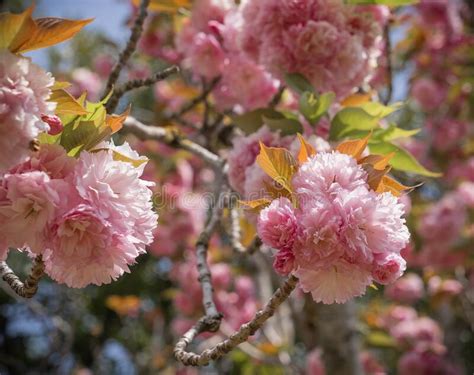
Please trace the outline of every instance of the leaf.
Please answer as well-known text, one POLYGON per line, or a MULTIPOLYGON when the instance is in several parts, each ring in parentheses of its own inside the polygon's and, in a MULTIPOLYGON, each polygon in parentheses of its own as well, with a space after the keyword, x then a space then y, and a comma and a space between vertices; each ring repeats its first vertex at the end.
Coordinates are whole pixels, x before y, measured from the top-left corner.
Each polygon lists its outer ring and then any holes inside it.
POLYGON ((275 131, 279 130, 283 136, 287 135, 291 135, 303 131, 303 128, 300 122, 294 119, 288 118, 280 118, 276 119, 263 116, 264 123, 272 130, 275 131))
POLYGON ((49 17, 33 20, 31 16, 34 8, 31 6, 20 14, 4 13, 0 14, 0 48, 6 48, 15 53, 23 53, 29 51, 54 45, 62 42, 71 38, 85 26, 92 21, 92 19, 78 20, 73 20, 49 17))
POLYGON ((78 102, 72 95, 60 87, 59 89, 53 89, 49 101, 56 102, 57 106, 55 111, 57 115, 65 114, 80 115, 88 113, 86 109, 83 105, 78 102))
POLYGON ((409 190, 413 188, 411 187, 406 186, 391 178, 387 176, 384 176, 381 182, 376 190, 377 193, 389 192, 393 194, 395 196, 399 197, 403 191, 409 190))
POLYGON ((70 156, 77 156, 83 150, 92 150, 98 144, 110 136, 119 129, 128 114, 128 110, 120 115, 107 115, 106 110, 104 106, 105 100, 95 103, 86 101, 82 95, 77 101, 83 103, 87 113, 83 115, 70 115, 62 116, 64 126, 59 143, 65 148, 70 156))
POLYGON ((8 48, 22 28, 30 27, 28 24, 31 19, 31 15, 33 11, 33 7, 29 7, 23 12, 19 14, 7 13, 0 13, 0 49, 8 48))
POLYGON ((380 119, 385 117, 396 111, 402 107, 403 103, 399 102, 394 103, 388 106, 378 102, 368 102, 360 104, 358 107, 363 109, 371 115, 380 119))
POLYGON ((344 107, 350 107, 359 106, 364 103, 368 102, 371 98, 372 97, 372 93, 368 93, 364 94, 363 94, 358 93, 347 96, 340 104, 344 107))
POLYGON ((255 211, 259 211, 264 208, 271 204, 271 200, 266 198, 265 198, 262 198, 258 199, 249 201, 245 201, 239 200, 239 203, 255 211))
POLYGON ((379 347, 386 347, 393 348, 397 345, 396 344, 393 338, 385 332, 381 331, 374 331, 369 334, 366 339, 369 345, 379 347))
MULTIPOLYGON (((126 162, 131 164, 136 168, 140 167, 143 164, 148 162, 150 160, 146 159, 148 158, 142 157, 139 159, 134 159, 119 152, 115 150, 112 150, 113 159, 117 161, 119 161, 126 162)), ((112 149, 106 148, 97 148, 99 149, 94 149, 89 152, 95 153, 94 152, 108 151, 112 149)))
POLYGON ((389 141, 402 138, 408 138, 419 133, 420 129, 407 130, 399 128, 394 125, 390 125, 387 129, 383 129, 382 131, 375 133, 373 139, 379 139, 385 141, 389 141))
POLYGON ((111 130, 112 134, 116 133, 118 131, 122 128, 124 122, 130 113, 131 108, 130 104, 129 106, 122 114, 118 115, 107 115, 105 120, 107 125, 111 130))
POLYGON ((342 138, 357 131, 368 131, 377 127, 379 120, 387 116, 399 108, 400 104, 395 104, 391 106, 385 106, 379 103, 373 102, 369 102, 356 107, 345 107, 336 114, 332 121, 330 131, 330 140, 337 140, 342 138))
MULTIPOLYGON (((149 6, 149 10, 157 12, 164 12, 175 13, 181 8, 191 8, 192 2, 191 0, 151 0, 149 6)), ((140 4, 140 0, 132 0, 133 4, 138 7, 140 4)))
POLYGON ((394 6, 392 7, 399 6, 410 5, 419 3, 419 0, 344 0, 345 4, 361 5, 374 4, 381 5, 394 6))
POLYGON ((385 168, 389 163, 390 159, 396 154, 394 153, 390 153, 386 155, 380 155, 372 154, 367 156, 363 158, 359 161, 359 164, 368 164, 372 165, 375 169, 381 170, 385 168))
POLYGON ((56 90, 63 89, 70 87, 72 84, 66 81, 59 81, 55 80, 54 84, 51 89, 52 91, 56 90))
POLYGON ((265 124, 272 130, 276 131, 280 130, 282 135, 288 135, 295 134, 303 130, 302 125, 296 119, 290 118, 292 114, 290 113, 286 115, 270 108, 261 108, 239 115, 231 117, 235 125, 244 131, 247 135, 255 132, 265 124))
POLYGON ((393 157, 390 162, 390 164, 394 169, 398 170, 417 174, 429 177, 439 177, 443 174, 439 173, 430 171, 424 167, 407 151, 391 143, 387 142, 378 142, 369 142, 369 147, 370 151, 377 154, 381 154, 385 155, 391 153, 396 153, 393 157))
MULTIPOLYGON (((94 19, 74 20, 49 17, 37 19, 35 21, 36 26, 31 34, 26 34, 26 40, 19 42, 12 48, 12 52, 20 53, 47 47, 58 44, 71 38, 81 30, 86 25, 93 21, 94 19)), ((16 37, 14 42, 17 43, 16 37)))
POLYGON ((301 96, 299 102, 299 107, 300 111, 310 124, 314 124, 318 122, 321 117, 325 114, 331 105, 335 98, 335 94, 331 92, 325 93, 319 96, 318 96, 313 92, 304 92, 301 96))
POLYGON ((315 91, 312 85, 302 74, 298 73, 287 73, 284 78, 286 85, 291 89, 297 93, 301 95, 305 92, 312 92, 314 93, 315 91))
POLYGON ((266 173, 289 192, 292 193, 291 182, 292 177, 297 167, 297 163, 289 151, 283 148, 266 147, 261 141, 260 143, 260 152, 256 159, 257 163, 262 169, 266 173))
POLYGON ((367 174, 367 182, 370 188, 375 191, 378 191, 379 187, 382 182, 383 177, 390 171, 391 167, 389 166, 381 170, 375 169, 372 165, 366 164, 362 166, 366 170, 367 174))
POLYGON ((231 116, 231 118, 236 126, 243 130, 246 135, 251 134, 257 131, 264 123, 263 117, 272 118, 282 118, 283 116, 276 111, 272 109, 266 108, 261 108, 251 111, 247 112, 241 115, 231 116))
POLYGON ((356 140, 350 140, 343 142, 336 147, 336 150, 341 153, 349 155, 358 160, 367 146, 369 138, 372 136, 370 132, 366 137, 356 140))
POLYGON ((316 154, 316 151, 312 145, 308 143, 300 133, 297 134, 297 135, 301 145, 300 148, 298 155, 298 160, 300 164, 301 164, 305 163, 308 159, 310 157, 316 154))

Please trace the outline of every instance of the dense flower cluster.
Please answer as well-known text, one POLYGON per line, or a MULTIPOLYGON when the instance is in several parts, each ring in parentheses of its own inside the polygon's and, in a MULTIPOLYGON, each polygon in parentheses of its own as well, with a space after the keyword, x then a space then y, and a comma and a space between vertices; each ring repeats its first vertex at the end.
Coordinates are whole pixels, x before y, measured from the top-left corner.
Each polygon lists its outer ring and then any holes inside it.
POLYGON ((30 61, 30 59, 14 55, 3 49, 0 53, 0 171, 4 171, 25 160, 29 155, 32 141, 38 136, 40 132, 49 130, 48 124, 43 121, 41 116, 52 114, 56 104, 48 101, 54 81, 51 75, 30 61))
POLYGON ((118 152, 134 160, 140 160, 139 155, 126 144, 121 146, 105 143, 97 147, 104 151, 82 152, 77 160, 66 155, 64 149, 57 145, 42 145, 40 152, 2 176, 0 191, 0 208, 1 258, 5 258, 9 247, 25 248, 33 255, 41 255, 46 264, 46 271, 52 279, 72 287, 83 287, 89 284, 102 285, 129 271, 128 267, 153 239, 152 233, 157 223, 157 216, 152 209, 150 182, 140 179, 144 166, 136 167, 128 162, 114 160, 113 152, 118 152))
POLYGON ((351 156, 335 152, 323 152, 315 155, 302 165, 293 178, 292 185, 296 196, 297 207, 288 199, 283 197, 273 201, 269 206, 261 211, 258 221, 258 232, 264 243, 278 250, 274 265, 277 271, 282 274, 294 273, 299 279, 301 288, 306 292, 311 292, 315 301, 343 303, 352 297, 361 295, 373 280, 382 284, 388 284, 399 278, 405 269, 405 261, 400 255, 400 251, 408 244, 409 232, 402 217, 404 213, 403 207, 391 193, 378 194, 368 188, 366 171, 351 156))
POLYGON ((307 77, 317 90, 334 92, 343 97, 367 80, 373 71, 377 57, 380 53, 381 28, 374 14, 378 14, 375 8, 364 9, 348 7, 338 0, 285 1, 275 0, 263 0, 261 1, 244 1, 242 7, 242 19, 240 42, 246 53, 268 69, 274 75, 281 77, 286 73, 300 73, 307 77))
POLYGON ((237 29, 239 21, 238 9, 233 1, 207 0, 194 1, 191 17, 185 23, 181 31, 176 37, 176 48, 184 60, 184 65, 189 67, 198 76, 208 80, 221 76, 220 81, 214 91, 214 98, 217 106, 222 110, 234 108, 249 110, 267 105, 277 91, 279 83, 266 71, 243 53, 237 45, 237 29))

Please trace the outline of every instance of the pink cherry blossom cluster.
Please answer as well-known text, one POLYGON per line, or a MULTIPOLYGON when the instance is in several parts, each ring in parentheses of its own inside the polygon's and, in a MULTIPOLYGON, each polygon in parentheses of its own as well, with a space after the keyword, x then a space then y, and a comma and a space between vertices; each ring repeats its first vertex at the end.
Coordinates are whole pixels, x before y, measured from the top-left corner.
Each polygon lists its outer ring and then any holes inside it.
POLYGON ((42 115, 52 115, 56 105, 52 102, 48 102, 54 82, 54 78, 40 67, 32 63, 28 58, 17 56, 5 49, 0 52, 0 171, 5 171, 28 158, 32 141, 42 132, 50 130, 48 124, 41 119, 42 115))
POLYGON ((342 303, 353 297, 362 295, 373 280, 382 284, 392 283, 404 272, 406 265, 399 252, 408 244, 409 233, 405 223, 403 205, 390 193, 378 194, 368 188, 366 171, 351 156, 335 152, 320 152, 301 165, 293 178, 292 183, 296 203, 284 197, 275 200, 266 208, 261 211, 258 220, 258 233, 264 243, 278 250, 273 267, 281 274, 294 273, 299 279, 300 287, 306 292, 311 292, 314 301, 326 303, 342 303))
POLYGON ((262 0, 260 1, 243 1, 242 6, 242 19, 240 41, 243 50, 277 77, 281 78, 286 73, 300 73, 310 80, 316 89, 323 92, 332 91, 341 97, 348 95, 351 91, 369 79, 376 66, 376 61, 381 51, 381 25, 386 19, 387 7, 351 7, 338 0, 262 0))
POLYGON ((469 195, 466 187, 470 187, 469 182, 461 185, 458 189, 450 192, 437 202, 430 205, 423 214, 420 219, 418 228, 418 232, 423 240, 421 251, 417 253, 415 259, 415 264, 423 266, 429 265, 440 268, 450 268, 462 263, 465 259, 467 255, 464 251, 450 251, 456 244, 460 242, 464 234, 464 229, 468 222, 469 195))
POLYGON ((398 373, 403 375, 416 374, 440 373, 445 374, 461 374, 460 369, 453 365, 446 356, 446 348, 443 342, 444 337, 442 329, 435 320, 425 316, 420 317, 415 309, 411 307, 400 305, 396 305, 387 309, 381 316, 381 328, 387 331, 394 340, 398 348, 404 352, 398 361, 398 373))
POLYGON ((218 108, 222 110, 234 108, 248 110, 260 107, 266 106, 278 90, 279 83, 262 67, 249 58, 238 48, 237 41, 240 18, 237 8, 233 1, 225 0, 199 0, 194 2, 191 17, 187 20, 176 39, 176 45, 178 52, 184 57, 184 64, 190 68, 199 77, 209 80, 221 76, 220 82, 214 90, 214 99, 218 108))
POLYGON ((154 184, 141 179, 144 165, 136 167, 131 163, 114 159, 114 151, 133 159, 146 162, 126 144, 117 147, 112 143, 102 143, 95 152, 82 151, 78 160, 68 156, 60 145, 42 145, 39 152, 0 177, 0 258, 5 260, 9 247, 24 249, 32 256, 41 255, 46 265, 46 272, 54 280, 72 287, 81 288, 89 284, 99 285, 111 282, 129 270, 129 265, 133 264, 137 256, 145 252, 145 248, 153 239, 152 232, 157 224, 157 216, 152 207, 150 187, 154 184))

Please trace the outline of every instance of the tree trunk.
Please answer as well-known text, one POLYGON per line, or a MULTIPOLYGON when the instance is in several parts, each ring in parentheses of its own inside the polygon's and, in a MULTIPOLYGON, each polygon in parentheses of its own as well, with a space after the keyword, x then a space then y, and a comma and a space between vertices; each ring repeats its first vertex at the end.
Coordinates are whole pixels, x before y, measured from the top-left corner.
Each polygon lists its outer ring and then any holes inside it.
POLYGON ((355 306, 353 302, 349 302, 341 305, 340 304, 326 305, 320 304, 317 309, 318 313, 317 317, 318 321, 319 341, 323 351, 323 358, 326 369, 326 374, 331 375, 362 375, 363 373, 359 357, 359 351, 360 347, 359 338, 356 328, 355 306))

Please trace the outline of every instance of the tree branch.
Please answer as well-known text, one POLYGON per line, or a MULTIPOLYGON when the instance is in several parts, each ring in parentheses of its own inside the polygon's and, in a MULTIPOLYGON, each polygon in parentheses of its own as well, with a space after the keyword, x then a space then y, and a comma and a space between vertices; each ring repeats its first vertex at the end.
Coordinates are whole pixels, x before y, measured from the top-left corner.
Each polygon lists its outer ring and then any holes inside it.
POLYGON ((275 312, 278 307, 287 299, 296 286, 298 279, 294 276, 290 276, 280 288, 278 288, 262 310, 258 311, 252 320, 244 324, 233 334, 227 339, 209 349, 205 350, 200 354, 186 351, 186 347, 202 332, 208 332, 209 328, 212 324, 207 315, 202 318, 189 330, 182 336, 175 346, 174 353, 176 359, 185 365, 190 366, 203 366, 209 364, 210 361, 218 359, 232 350, 237 346, 247 340, 249 336, 253 335, 275 312))
POLYGON ((109 112, 113 112, 122 96, 127 92, 132 90, 151 85, 157 82, 165 79, 171 75, 179 72, 179 66, 172 66, 161 71, 156 73, 152 76, 148 78, 144 79, 131 80, 116 88, 113 93, 111 97, 107 103, 107 109, 109 112))
MULTIPOLYGON (((215 231, 222 214, 223 204, 226 194, 220 185, 221 189, 218 193, 218 197, 213 207, 208 221, 204 229, 199 236, 196 244, 197 266, 199 275, 198 279, 201 285, 203 296, 203 302, 206 318, 208 331, 215 332, 219 329, 222 314, 218 312, 213 297, 213 289, 210 269, 207 260, 207 256, 210 239, 215 231)), ((221 176, 221 183, 223 182, 224 176, 221 176)))
POLYGON ((392 99, 393 91, 393 73, 392 58, 391 60, 392 54, 392 49, 390 37, 390 21, 388 21, 384 28, 385 49, 386 59, 387 69, 386 67, 387 87, 387 94, 384 103, 386 105, 390 103, 392 99))
POLYGON ((36 293, 38 288, 38 284, 41 278, 44 274, 44 270, 45 266, 41 256, 37 256, 35 259, 31 270, 25 281, 26 282, 22 282, 12 269, 8 266, 6 262, 0 262, 0 275, 4 281, 8 284, 15 293, 21 297, 28 298, 32 298, 36 293))
POLYGON ((204 88, 200 95, 197 96, 193 99, 187 103, 182 106, 177 112, 171 114, 166 118, 169 120, 177 120, 185 114, 195 108, 199 104, 205 100, 218 83, 221 77, 218 77, 212 80, 208 86, 204 88))
MULTIPOLYGON (((147 10, 150 0, 142 0, 139 8, 138 15, 135 20, 131 33, 130 37, 125 48, 121 53, 118 61, 111 73, 107 82, 105 91, 104 96, 107 95, 116 83, 122 70, 135 50, 138 41, 143 31, 143 27, 144 21, 147 15, 147 10)), ((111 101, 114 95, 113 94, 109 101, 107 108, 108 112, 112 112, 115 108, 111 109, 112 108, 111 101)))
POLYGON ((128 117, 123 124, 122 133, 131 133, 143 140, 156 140, 167 144, 173 147, 181 148, 191 152, 199 156, 205 161, 215 167, 221 168, 225 162, 220 157, 198 144, 188 139, 184 138, 177 133, 162 127, 148 126, 144 124, 132 117, 128 117))

